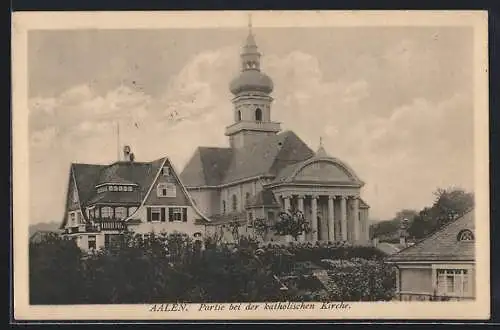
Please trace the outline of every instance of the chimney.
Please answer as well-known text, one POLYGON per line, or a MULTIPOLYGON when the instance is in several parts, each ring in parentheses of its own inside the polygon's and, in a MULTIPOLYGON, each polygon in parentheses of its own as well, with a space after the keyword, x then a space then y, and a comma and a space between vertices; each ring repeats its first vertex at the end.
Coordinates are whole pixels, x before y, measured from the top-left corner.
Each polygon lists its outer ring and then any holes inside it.
POLYGON ((130 161, 131 150, 130 146, 126 145, 125 147, 124 145, 123 152, 123 160, 126 161, 130 161))

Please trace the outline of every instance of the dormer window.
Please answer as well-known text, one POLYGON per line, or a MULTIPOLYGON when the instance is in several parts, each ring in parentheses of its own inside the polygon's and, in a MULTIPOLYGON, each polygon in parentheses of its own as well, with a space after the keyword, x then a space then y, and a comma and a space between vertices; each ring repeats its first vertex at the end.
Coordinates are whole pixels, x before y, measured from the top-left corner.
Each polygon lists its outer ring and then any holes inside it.
POLYGON ((472 231, 467 229, 463 230, 461 230, 457 236, 457 240, 460 241, 474 241, 474 235, 472 231))
POLYGON ((170 176, 170 168, 168 166, 164 166, 161 171, 161 174, 164 176, 170 176))

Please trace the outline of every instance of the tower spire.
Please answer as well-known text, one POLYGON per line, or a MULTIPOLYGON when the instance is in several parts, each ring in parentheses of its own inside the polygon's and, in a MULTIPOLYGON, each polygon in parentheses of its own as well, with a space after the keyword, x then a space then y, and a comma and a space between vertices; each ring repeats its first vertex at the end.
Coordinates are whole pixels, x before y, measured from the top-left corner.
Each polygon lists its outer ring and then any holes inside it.
POLYGON ((252 15, 250 12, 248 15, 248 26, 249 34, 252 34, 252 15))

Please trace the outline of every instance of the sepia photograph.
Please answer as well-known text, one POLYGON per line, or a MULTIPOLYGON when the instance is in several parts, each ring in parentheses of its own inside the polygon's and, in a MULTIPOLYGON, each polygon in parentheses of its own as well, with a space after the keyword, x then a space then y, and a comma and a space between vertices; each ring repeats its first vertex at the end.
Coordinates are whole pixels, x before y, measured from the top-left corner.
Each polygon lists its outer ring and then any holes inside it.
POLYGON ((193 319, 476 318, 489 318, 489 231, 487 17, 485 12, 232 12, 22 13, 13 16, 13 155, 14 305, 16 317, 27 319, 193 319))

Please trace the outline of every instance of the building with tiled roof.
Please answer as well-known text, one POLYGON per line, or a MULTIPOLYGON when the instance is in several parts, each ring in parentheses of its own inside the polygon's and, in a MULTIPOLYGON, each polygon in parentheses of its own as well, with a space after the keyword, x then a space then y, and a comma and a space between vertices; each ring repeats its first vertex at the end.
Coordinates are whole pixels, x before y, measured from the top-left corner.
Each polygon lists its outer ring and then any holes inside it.
POLYGON ((177 231, 191 234, 195 237, 201 237, 204 230, 204 223, 208 220, 197 208, 167 157, 149 162, 135 162, 125 150, 123 160, 107 165, 83 164, 71 164, 69 175, 66 204, 66 208, 60 229, 64 230, 64 236, 75 239, 79 247, 83 249, 96 249, 111 245, 119 239, 121 234, 126 230, 132 231, 138 234, 148 234, 152 232, 172 232, 177 231))
POLYGON ((300 239, 311 241, 347 241, 363 244, 369 244, 368 206, 360 197, 364 183, 346 163, 329 155, 322 146, 315 152, 292 131, 281 132, 281 124, 271 119, 273 99, 271 95, 274 87, 272 80, 261 68, 261 57, 250 24, 249 33, 241 54, 241 71, 230 83, 229 89, 233 95, 233 123, 226 127, 225 134, 229 140, 230 148, 198 147, 181 173, 182 181, 200 209, 211 221, 207 226, 223 225, 230 221, 247 222, 249 228, 254 219, 264 219, 271 225, 282 210, 299 210, 303 212, 312 230, 300 239))
POLYGON ((410 246, 388 257, 387 262, 394 264, 397 269, 397 297, 402 300, 455 299, 471 299, 475 297, 475 240, 474 209, 454 220, 432 234, 410 246))

